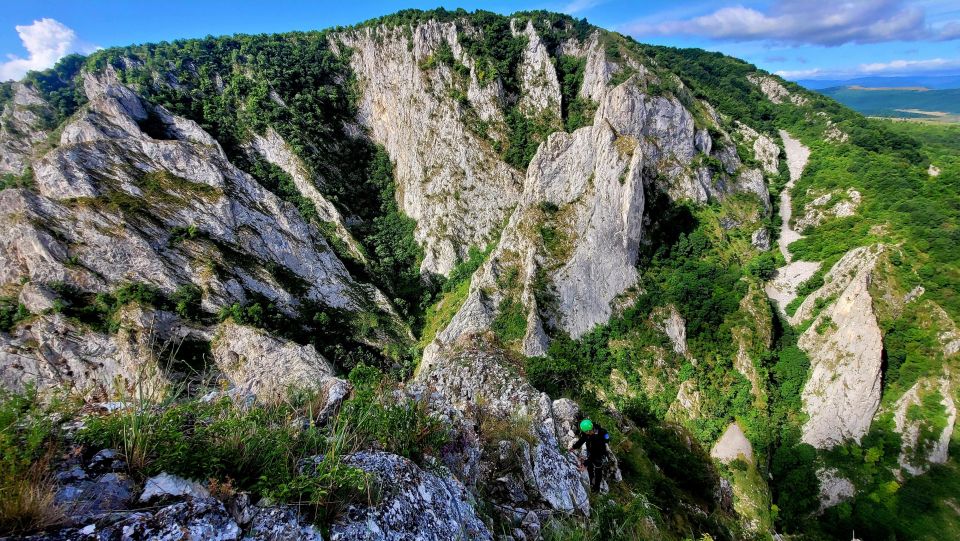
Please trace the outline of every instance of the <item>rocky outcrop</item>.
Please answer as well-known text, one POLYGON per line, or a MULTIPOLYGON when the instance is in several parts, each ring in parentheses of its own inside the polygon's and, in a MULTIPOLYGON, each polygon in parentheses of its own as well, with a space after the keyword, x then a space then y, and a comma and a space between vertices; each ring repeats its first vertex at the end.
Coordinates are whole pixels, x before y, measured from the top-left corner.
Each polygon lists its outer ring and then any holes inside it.
POLYGON ((957 411, 950 382, 947 378, 938 380, 932 378, 918 381, 893 406, 895 427, 901 438, 901 450, 898 461, 902 470, 913 475, 919 475, 927 471, 932 464, 944 464, 948 458, 948 449, 956 421, 957 411), (935 418, 926 418, 927 412, 922 408, 923 398, 933 397, 943 409, 933 414, 935 418))
POLYGON ((804 206, 804 214, 796 220, 795 226, 798 230, 802 231, 808 228, 814 228, 819 226, 829 219, 853 216, 862 199, 860 192, 850 187, 843 195, 839 196, 834 193, 826 193, 812 200, 804 206), (837 200, 834 204, 830 205, 832 200, 837 200))
MULTIPOLYGON (((202 308, 209 312, 230 304, 247 302, 253 294, 263 296, 292 317, 304 301, 346 312, 376 312, 385 324, 364 340, 376 344, 388 338, 385 333, 402 326, 385 297, 372 286, 356 283, 317 229, 304 221, 294 210, 230 163, 216 141, 196 124, 145 101, 119 81, 111 68, 99 75, 85 74, 84 86, 89 102, 62 129, 60 145, 34 162, 35 190, 8 189, 0 192, 0 221, 6 229, 0 240, 0 285, 11 287, 29 279, 21 294, 36 314, 48 312, 55 301, 47 284, 62 282, 83 292, 108 292, 129 281, 153 284, 168 295, 186 283, 202 288, 202 308)), ((122 337, 92 332, 52 313, 1 338, 4 342, 3 380, 14 388, 34 379, 43 386, 70 383, 79 389, 111 384, 117 376, 137 376, 155 355, 137 356, 122 337)), ((263 138, 257 148, 278 163, 294 168, 293 158, 263 138)), ((129 320, 127 327, 145 335, 153 331, 142 321, 129 320)), ((188 333, 209 340, 210 329, 197 329, 188 333)))
POLYGON ((208 489, 200 483, 169 474, 165 472, 145 480, 143 491, 138 499, 142 503, 146 503, 152 500, 161 500, 189 496, 195 498, 202 498, 211 496, 208 489))
POLYGON ((522 175, 504 162, 488 142, 465 127, 461 106, 448 98, 450 88, 455 84, 453 70, 441 63, 431 70, 422 70, 419 64, 436 53, 441 44, 449 46, 457 60, 470 68, 468 99, 484 118, 497 119, 497 105, 486 99, 488 84, 478 82, 474 63, 460 46, 456 24, 430 22, 417 25, 412 30, 412 48, 408 49, 408 40, 401 28, 364 28, 335 35, 331 39, 350 48, 350 63, 357 76, 360 90, 359 121, 369 129, 371 139, 387 148, 393 162, 399 202, 403 212, 417 221, 415 236, 426 252, 421 270, 445 274, 466 254, 469 246, 485 246, 519 199, 522 175))
POLYGON ((682 382, 679 387, 675 401, 670 406, 667 415, 669 419, 680 421, 699 418, 702 414, 701 410, 702 402, 700 392, 696 385, 696 381, 691 378, 682 382))
POLYGON ((746 144, 752 148, 755 158, 761 165, 764 173, 772 175, 776 175, 779 170, 779 164, 780 148, 768 136, 761 134, 747 125, 737 121, 735 124, 737 128, 737 134, 746 144))
POLYGON ((842 476, 839 471, 833 468, 822 468, 817 471, 817 476, 820 483, 820 511, 824 510, 837 505, 853 497, 856 492, 856 488, 850 480, 842 476))
POLYGON ((21 176, 29 166, 34 153, 34 146, 48 138, 49 118, 54 116, 53 110, 35 89, 22 83, 12 83, 12 97, 0 113, 0 174, 5 173, 21 176))
POLYGON ((165 346, 178 346, 185 340, 203 340, 205 335, 202 331, 179 323, 172 313, 146 310, 134 305, 126 308, 118 314, 119 332, 112 334, 94 331, 57 313, 46 314, 14 329, 9 335, 0 332, 0 383, 7 389, 22 390, 31 383, 42 390, 57 388, 69 388, 81 394, 97 391, 113 391, 118 381, 136 389, 138 393, 150 393, 168 383, 169 372, 164 370, 171 360, 164 355, 165 346))
POLYGON ((508 480, 524 495, 516 502, 567 512, 589 513, 590 506, 586 490, 586 480, 578 469, 576 459, 559 448, 557 420, 553 412, 553 404, 547 395, 539 392, 511 369, 509 357, 492 344, 489 337, 464 337, 457 344, 453 344, 429 358, 424 358, 415 377, 416 382, 433 389, 455 408, 465 412, 480 406, 484 414, 507 420, 529 419, 529 440, 490 442, 512 454, 519 463, 519 476, 508 480))
POLYGON ((279 167, 290 176, 298 191, 305 197, 313 203, 320 220, 332 224, 334 228, 334 234, 348 247, 351 256, 360 262, 367 262, 361 247, 346 227, 344 220, 337 208, 318 190, 325 183, 325 179, 314 179, 307 168, 275 130, 270 126, 263 135, 255 134, 248 143, 247 151, 256 155, 279 167))
POLYGON ((766 97, 772 102, 776 104, 784 103, 788 101, 793 104, 799 106, 807 105, 808 101, 805 97, 791 93, 773 77, 754 74, 749 74, 747 78, 749 82, 757 86, 766 97))
POLYGON ((335 408, 348 393, 349 383, 333 376, 334 371, 329 362, 310 345, 302 346, 290 341, 274 337, 262 330, 238 324, 228 320, 219 326, 212 342, 213 359, 223 375, 234 386, 243 392, 253 394, 262 399, 269 400, 283 399, 291 388, 311 388, 321 390, 329 400, 319 415, 324 416, 324 411, 335 408))
POLYGON ((559 83, 555 67, 546 46, 534 28, 532 21, 528 20, 525 26, 520 28, 519 20, 515 19, 510 22, 514 35, 522 34, 527 38, 527 43, 522 55, 522 60, 519 67, 519 74, 522 94, 518 104, 523 112, 533 117, 542 116, 554 117, 559 123, 560 115, 561 95, 559 83))
POLYGON ((729 424, 721 436, 711 449, 710 454, 711 457, 723 463, 729 463, 738 459, 743 460, 749 463, 753 463, 753 453, 752 446, 737 422, 729 424))
POLYGON ((653 310, 650 315, 653 325, 668 337, 673 347, 674 352, 683 356, 687 356, 688 352, 686 340, 686 331, 685 322, 674 305, 669 305, 665 307, 659 307, 653 310))
POLYGON ((838 262, 825 277, 826 285, 806 299, 795 315, 795 320, 815 319, 798 340, 798 346, 807 353, 811 361, 810 376, 802 392, 804 410, 809 416, 803 427, 802 441, 819 448, 828 448, 848 440, 859 441, 867 432, 879 405, 881 393, 882 338, 870 293, 871 275, 883 245, 854 249, 838 262), (837 299, 815 314, 817 298, 828 300, 835 295, 837 299))
POLYGON ((760 376, 757 370, 757 365, 762 359, 764 354, 769 351, 773 344, 773 317, 767 300, 762 290, 755 284, 751 284, 747 293, 741 301, 739 307, 739 313, 744 315, 747 324, 734 326, 730 331, 738 350, 733 360, 734 368, 746 378, 751 384, 751 390, 754 396, 759 399, 764 392, 765 386, 761 384, 760 376))
POLYGON ((375 302, 387 309, 381 294, 355 283, 319 233, 285 204, 231 164, 213 139, 195 124, 149 105, 107 73, 99 77, 87 76, 88 107, 63 129, 60 146, 35 163, 37 193, 6 189, 0 196, 0 219, 10 231, 0 242, 1 280, 5 283, 27 276, 36 282, 67 281, 88 290, 103 291, 122 281, 152 282, 167 292, 195 280, 205 290, 204 306, 208 308, 246 300, 245 290, 263 294, 291 312, 298 303, 296 296, 256 264, 269 264, 286 269, 303 284, 303 297, 337 308, 356 310, 375 302), (157 140, 138 127, 150 115, 159 118, 168 139, 157 140), (196 228, 185 238, 176 237, 175 231, 196 228))
MULTIPOLYGON (((547 346, 544 327, 559 328, 576 338, 610 318, 612 302, 638 279, 635 264, 643 229, 644 213, 644 171, 655 170, 673 196, 703 201, 739 190, 755 192, 763 202, 769 198, 761 175, 745 175, 753 180, 726 184, 713 177, 705 167, 695 168, 696 139, 710 136, 694 129, 693 117, 676 99, 646 95, 635 77, 605 93, 592 125, 571 133, 552 133, 539 148, 528 169, 524 192, 495 250, 473 277, 468 298, 458 313, 424 353, 428 359, 436 349, 467 333, 484 332, 510 307, 509 317, 526 320, 524 335, 507 337, 527 356, 543 355, 547 346)), ((714 150, 727 157, 728 174, 744 173, 735 152, 729 140, 714 150)))
POLYGON ((486 525, 478 517, 465 487, 449 474, 426 472, 407 459, 384 452, 360 452, 345 458, 343 462, 373 475, 380 491, 379 500, 375 505, 363 504, 350 505, 330 528, 330 540, 335 541, 384 540, 397 541, 412 539, 427 541, 440 541, 450 539, 493 540, 492 536, 486 525))

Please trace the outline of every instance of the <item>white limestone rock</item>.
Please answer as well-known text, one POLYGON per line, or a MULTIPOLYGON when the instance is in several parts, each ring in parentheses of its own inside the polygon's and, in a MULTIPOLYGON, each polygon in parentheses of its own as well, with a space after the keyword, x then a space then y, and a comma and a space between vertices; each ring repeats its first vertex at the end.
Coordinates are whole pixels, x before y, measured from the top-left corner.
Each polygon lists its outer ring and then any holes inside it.
POLYGON ((522 94, 518 105, 524 113, 534 116, 545 115, 555 117, 559 122, 560 116, 561 93, 557 75, 547 48, 534 28, 532 21, 528 20, 523 28, 519 28, 519 20, 513 19, 511 23, 511 28, 514 35, 523 34, 527 39, 527 45, 523 52, 519 70, 522 94))
POLYGON ((686 335, 685 322, 676 307, 672 304, 664 307, 658 307, 653 310, 650 315, 651 320, 656 328, 667 335, 673 347, 674 352, 683 356, 687 356, 688 352, 686 340, 686 335))
POLYGON ((152 500, 160 500, 168 498, 173 498, 189 496, 195 498, 204 498, 210 496, 209 490, 201 483, 185 479, 181 477, 164 472, 146 480, 143 491, 138 499, 142 503, 146 503, 152 500))
POLYGON ((801 321, 811 316, 814 301, 835 294, 839 297, 822 310, 798 340, 798 346, 807 353, 811 361, 810 376, 802 392, 804 410, 809 416, 803 427, 802 441, 818 448, 829 448, 848 440, 859 441, 867 432, 879 405, 881 392, 882 338, 869 289, 872 273, 878 256, 883 250, 883 245, 854 249, 832 268, 825 279, 826 284, 817 292, 809 296, 797 312, 794 320, 801 321), (845 268, 852 268, 856 273, 841 273, 845 268))
MULTIPOLYGON (((370 137, 385 147, 394 163, 399 203, 404 213, 417 221, 415 238, 427 252, 421 266, 423 271, 447 274, 472 246, 485 246, 519 199, 522 175, 504 162, 489 144, 465 127, 458 105, 447 97, 452 75, 445 65, 426 72, 418 64, 436 52, 441 43, 449 44, 455 57, 471 68, 473 62, 460 47, 455 23, 430 22, 416 25, 412 30, 412 50, 408 50, 408 37, 398 28, 365 28, 330 36, 351 49, 350 63, 357 76, 360 91, 359 122, 368 128, 370 137)), ((470 87, 473 97, 485 96, 472 68, 470 87)), ((480 109, 481 117, 494 118, 493 104, 488 101, 480 109)))
POLYGON ((406 458, 378 451, 356 453, 345 457, 344 462, 371 474, 376 478, 383 493, 375 504, 352 504, 330 525, 330 540, 335 541, 401 541, 411 539, 426 541, 442 541, 450 539, 464 539, 493 541, 493 537, 486 525, 477 515, 472 498, 463 485, 444 471, 425 471, 406 458))
POLYGON ((54 114, 53 110, 35 89, 22 83, 14 82, 12 88, 13 96, 0 113, 0 174, 6 173, 21 175, 26 171, 34 154, 34 147, 47 139, 49 127, 42 117, 54 114))
POLYGON ((817 476, 820 483, 820 512, 852 498, 856 492, 856 488, 850 480, 841 476, 839 471, 833 468, 822 468, 817 470, 817 476))
MULTIPOLYGON (((532 423, 532 437, 534 442, 523 455, 521 469, 524 483, 533 498, 544 502, 552 510, 589 514, 590 505, 586 489, 586 480, 578 469, 573 456, 561 450, 558 437, 569 430, 560 429, 552 408, 553 404, 547 395, 539 392, 509 368, 508 358, 485 338, 466 336, 456 344, 451 345, 429 358, 425 357, 416 371, 415 381, 434 389, 455 408, 465 411, 481 403, 489 415, 506 418, 529 417, 532 423)), ((564 407, 561 411, 569 415, 569 408, 564 407)))
POLYGON ((734 422, 729 424, 712 448, 709 455, 714 459, 720 462, 727 464, 735 460, 740 459, 750 463, 754 461, 752 446, 738 423, 734 422))
POLYGON ((758 132, 749 126, 739 121, 735 121, 738 135, 753 149, 754 157, 762 166, 763 172, 767 174, 774 175, 778 173, 779 167, 780 148, 767 136, 758 132))
POLYGON ((780 104, 788 101, 794 105, 801 106, 805 105, 809 102, 805 97, 791 93, 773 77, 753 74, 747 75, 748 81, 757 86, 770 101, 776 104, 780 104))
MULTIPOLYGON (((212 353, 214 361, 220 370, 233 386, 267 401, 282 399, 290 388, 318 388, 332 385, 334 371, 329 362, 310 345, 302 346, 287 340, 274 337, 262 330, 228 320, 219 325, 212 343, 212 353)), ((342 399, 346 393, 334 392, 342 399)))
POLYGON ((896 431, 901 435, 901 449, 898 461, 902 470, 913 475, 924 474, 932 464, 945 464, 948 458, 948 449, 956 421, 957 409, 953 399, 953 390, 949 379, 943 378, 939 379, 929 378, 916 382, 893 406, 896 431), (921 440, 921 431, 931 420, 911 418, 910 410, 915 407, 920 408, 923 397, 933 393, 938 393, 946 420, 944 429, 932 439, 921 440))

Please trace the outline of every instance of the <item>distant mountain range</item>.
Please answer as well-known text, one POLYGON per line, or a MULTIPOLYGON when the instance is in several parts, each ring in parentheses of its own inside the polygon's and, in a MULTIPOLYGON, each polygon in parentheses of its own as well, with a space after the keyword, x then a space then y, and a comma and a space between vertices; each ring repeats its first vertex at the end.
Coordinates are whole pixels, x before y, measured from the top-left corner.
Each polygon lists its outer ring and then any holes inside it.
POLYGON ((930 89, 953 89, 960 88, 960 75, 948 75, 946 76, 908 76, 886 77, 877 76, 856 78, 843 80, 833 79, 816 79, 796 80, 798 84, 812 90, 818 90, 835 87, 854 86, 887 88, 914 87, 924 87, 930 89))

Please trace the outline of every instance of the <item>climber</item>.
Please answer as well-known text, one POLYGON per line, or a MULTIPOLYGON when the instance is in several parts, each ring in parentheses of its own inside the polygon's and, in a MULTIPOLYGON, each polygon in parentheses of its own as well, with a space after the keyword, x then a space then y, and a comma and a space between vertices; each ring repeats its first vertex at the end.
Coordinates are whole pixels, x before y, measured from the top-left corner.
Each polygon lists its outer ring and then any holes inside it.
POLYGON ((589 419, 583 419, 579 426, 581 433, 579 439, 569 448, 569 452, 574 452, 586 443, 587 456, 585 462, 591 484, 591 489, 594 493, 599 492, 602 479, 602 468, 607 455, 607 444, 610 439, 608 432, 599 425, 594 423, 589 419))

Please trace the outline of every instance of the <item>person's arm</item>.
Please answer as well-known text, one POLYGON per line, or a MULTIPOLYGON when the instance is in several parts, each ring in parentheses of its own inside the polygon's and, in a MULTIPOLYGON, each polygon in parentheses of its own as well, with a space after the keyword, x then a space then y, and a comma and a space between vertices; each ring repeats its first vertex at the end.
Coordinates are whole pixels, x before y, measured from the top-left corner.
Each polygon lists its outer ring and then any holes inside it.
POLYGON ((581 435, 577 441, 570 447, 569 451, 574 451, 579 449, 584 444, 586 440, 586 436, 585 434, 581 434, 581 435))

